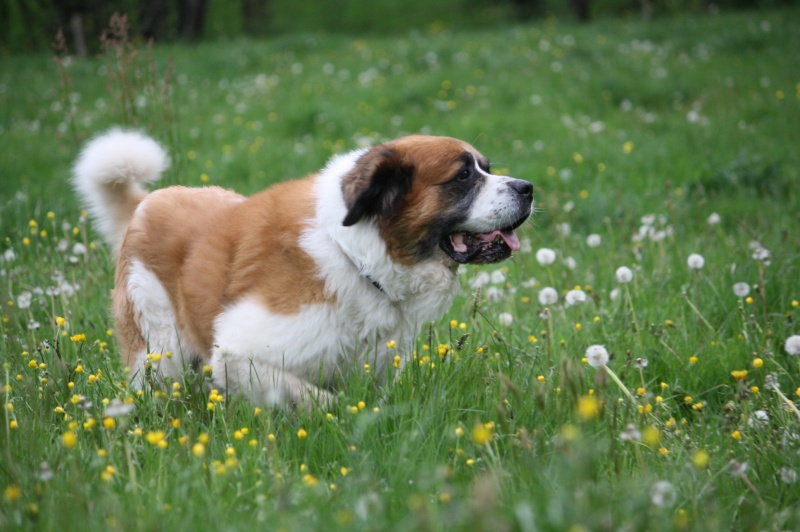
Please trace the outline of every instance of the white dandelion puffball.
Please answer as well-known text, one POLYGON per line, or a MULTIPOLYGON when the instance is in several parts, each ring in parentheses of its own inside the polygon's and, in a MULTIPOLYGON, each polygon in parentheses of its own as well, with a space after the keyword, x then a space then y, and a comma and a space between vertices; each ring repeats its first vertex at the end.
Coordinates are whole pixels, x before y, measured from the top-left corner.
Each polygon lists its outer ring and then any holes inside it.
POLYGON ((594 248, 598 247, 601 245, 602 241, 601 236, 597 234, 590 234, 587 238, 586 242, 589 247, 594 248))
POLYGON ((498 320, 501 326, 508 327, 513 323, 513 316, 509 313, 505 312, 500 314, 499 313, 498 320))
POLYGON ((556 253, 554 250, 547 248, 540 248, 536 253, 536 260, 543 266, 548 266, 554 263, 556 258, 556 253))
POLYGON ((615 277, 617 282, 625 284, 631 282, 633 278, 633 273, 631 269, 625 266, 622 266, 617 269, 615 273, 615 277))
POLYGON ((697 270, 703 268, 705 261, 702 255, 694 253, 689 256, 687 262, 690 269, 697 270))
POLYGON ((733 290, 734 294, 738 297, 746 297, 750 291, 750 287, 748 283, 742 282, 738 282, 733 285, 733 290))
POLYGON ((784 348, 786 352, 790 355, 796 356, 800 354, 800 335, 791 335, 785 342, 784 348))
POLYGON ((16 304, 19 309, 26 309, 30 307, 32 300, 33 296, 31 292, 26 290, 19 294, 16 299, 16 304))
POLYGON ((541 305, 545 306, 555 304, 558 300, 558 293, 554 288, 550 287, 546 287, 539 291, 538 299, 541 305))
POLYGON ((568 292, 565 297, 565 300, 568 306, 573 306, 585 302, 587 298, 586 293, 582 290, 577 289, 573 289, 568 292))
POLYGON ((500 269, 499 269, 492 272, 490 277, 493 284, 501 284, 505 283, 506 279, 505 273, 500 269))
POLYGON ((715 212, 710 215, 709 216, 707 220, 708 225, 716 225, 720 223, 721 222, 721 218, 719 214, 715 212))
POLYGON ((753 259, 757 260, 766 261, 771 258, 771 252, 765 248, 761 247, 753 250, 751 255, 753 259))
POLYGON ((661 508, 667 507, 671 507, 674 503, 676 499, 676 494, 673 486, 669 481, 661 480, 655 483, 651 488, 650 494, 651 502, 654 506, 661 508))
POLYGON ((586 351, 585 355, 590 366, 595 368, 599 368, 607 363, 609 359, 609 354, 605 347, 601 345, 591 345, 586 351))

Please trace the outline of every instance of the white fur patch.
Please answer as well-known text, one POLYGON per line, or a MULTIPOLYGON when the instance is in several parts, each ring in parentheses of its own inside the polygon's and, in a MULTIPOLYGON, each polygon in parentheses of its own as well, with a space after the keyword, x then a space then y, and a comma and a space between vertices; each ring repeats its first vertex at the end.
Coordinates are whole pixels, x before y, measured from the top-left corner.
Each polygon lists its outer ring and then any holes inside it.
MULTIPOLYGON (((161 353, 161 360, 152 366, 163 374, 175 378, 180 376, 184 362, 188 363, 193 356, 183 351, 179 338, 174 311, 168 294, 154 273, 149 270, 138 260, 133 260, 130 265, 126 287, 134 307, 140 331, 147 344, 149 353, 161 353), (171 352, 171 357, 166 356, 171 352)), ((137 381, 141 380, 148 352, 146 351, 139 354, 131 371, 137 381)))
POLYGON ((485 177, 486 181, 479 194, 473 203, 468 218, 460 228, 471 232, 481 233, 487 232, 502 226, 509 225, 516 221, 519 216, 519 206, 515 196, 508 184, 513 178, 490 174, 480 169, 476 163, 476 170, 485 177))

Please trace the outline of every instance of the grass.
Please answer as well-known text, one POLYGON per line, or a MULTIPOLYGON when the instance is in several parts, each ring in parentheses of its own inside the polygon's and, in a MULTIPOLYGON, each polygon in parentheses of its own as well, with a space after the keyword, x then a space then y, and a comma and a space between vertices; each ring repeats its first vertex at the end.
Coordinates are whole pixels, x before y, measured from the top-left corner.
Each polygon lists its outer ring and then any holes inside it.
POLYGON ((0 436, 0 526, 12 529, 238 529, 254 525, 276 529, 638 529, 800 529, 799 421, 770 383, 796 405, 800 391, 800 363, 784 350, 785 339, 797 333, 800 267, 797 126, 800 121, 800 12, 793 10, 573 26, 555 21, 488 32, 451 33, 437 26, 399 38, 293 35, 271 40, 159 47, 151 51, 121 41, 102 58, 65 62, 61 72, 46 55, 6 57, 0 77, 1 129, 0 188, 3 402, 0 436), (139 395, 125 386, 107 312, 113 267, 67 184, 69 169, 83 140, 119 123, 145 128, 168 144, 174 162, 165 183, 220 184, 249 194, 281 179, 314 171, 334 152, 419 130, 465 138, 493 159, 495 168, 535 183, 538 212, 525 234, 532 248, 504 265, 464 270, 462 294, 448 314, 420 334, 416 353, 386 383, 355 367, 330 413, 262 409, 240 398, 211 395, 201 373, 139 395), (606 368, 595 369, 582 360, 589 346, 600 344, 612 354, 606 368), (565 294, 577 286, 588 296, 583 304, 565 305, 565 294), (556 250, 556 262, 544 267, 535 257, 540 247, 556 250), (560 298, 545 309, 538 297, 550 285, 560 298), (614 273, 623 265, 633 269, 633 282, 619 284, 614 273), (754 239, 771 252, 768 260, 752 258, 754 239), (706 259, 698 271, 686 265, 692 252, 706 259), (748 283, 747 296, 734 295, 735 282, 748 283), (599 247, 587 244, 589 234, 601 235, 599 247), (120 414, 118 400, 133 410, 120 414))

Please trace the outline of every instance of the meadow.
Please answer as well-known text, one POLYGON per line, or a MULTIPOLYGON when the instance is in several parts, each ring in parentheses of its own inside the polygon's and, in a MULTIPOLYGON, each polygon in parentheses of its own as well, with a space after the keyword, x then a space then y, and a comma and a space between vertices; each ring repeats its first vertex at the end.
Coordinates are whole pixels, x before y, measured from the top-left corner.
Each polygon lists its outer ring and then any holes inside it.
POLYGON ((2 403, 0 434, 0 528, 28 530, 232 530, 256 527, 274 530, 800 530, 800 308, 800 11, 796 9, 639 20, 600 20, 584 27, 554 20, 482 31, 457 31, 439 23, 399 36, 287 35, 272 39, 147 47, 118 33, 99 57, 81 61, 61 52, 4 57, 0 77, 0 307, 2 403), (248 194, 281 180, 317 171, 332 154, 409 133, 421 132, 465 138, 491 159, 497 171, 532 181, 538 211, 522 231, 523 249, 506 264, 461 269, 462 294, 445 317, 421 331, 416 348, 382 381, 363 367, 351 367, 329 412, 269 408, 208 388, 202 367, 178 381, 134 391, 118 358, 108 307, 114 265, 68 185, 70 168, 83 142, 113 125, 142 128, 168 145, 173 164, 160 184, 221 185, 248 194))

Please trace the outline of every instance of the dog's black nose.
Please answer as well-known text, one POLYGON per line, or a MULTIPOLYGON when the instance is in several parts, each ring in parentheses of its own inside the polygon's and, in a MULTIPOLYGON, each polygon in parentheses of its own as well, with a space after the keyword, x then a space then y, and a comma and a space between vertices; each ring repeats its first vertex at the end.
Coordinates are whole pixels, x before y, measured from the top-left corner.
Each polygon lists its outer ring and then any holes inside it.
POLYGON ((528 182, 523 180, 515 179, 509 183, 512 189, 522 196, 526 199, 532 199, 533 195, 532 193, 533 189, 532 184, 528 182))

